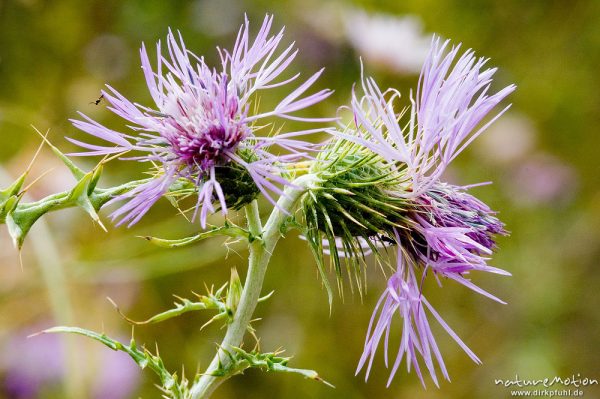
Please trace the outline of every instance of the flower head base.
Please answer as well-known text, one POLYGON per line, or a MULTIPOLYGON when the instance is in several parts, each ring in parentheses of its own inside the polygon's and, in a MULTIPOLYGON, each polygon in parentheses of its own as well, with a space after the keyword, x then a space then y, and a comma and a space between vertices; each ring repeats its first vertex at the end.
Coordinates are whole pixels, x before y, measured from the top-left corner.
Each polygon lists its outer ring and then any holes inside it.
POLYGON ((214 202, 218 202, 224 215, 233 201, 235 208, 253 199, 260 191, 272 202, 269 192, 281 194, 280 185, 289 184, 282 175, 287 163, 306 157, 315 146, 296 137, 323 130, 315 129, 263 136, 255 134, 270 124, 265 120, 272 117, 312 122, 319 122, 331 120, 299 117, 291 114, 321 101, 332 93, 327 89, 302 97, 320 75, 320 70, 285 97, 272 111, 255 112, 255 99, 259 91, 288 84, 300 75, 281 81, 275 81, 292 62, 297 53, 291 45, 276 55, 284 31, 269 37, 273 18, 267 15, 253 43, 249 38, 249 24, 247 20, 240 30, 233 51, 220 50, 222 71, 209 68, 204 61, 187 50, 181 37, 169 32, 167 40, 168 58, 162 55, 160 41, 157 46, 156 71, 152 68, 145 46, 141 48, 142 67, 150 93, 157 109, 145 107, 131 102, 111 87, 103 94, 110 105, 109 109, 133 124, 135 135, 116 132, 101 125, 82 114, 83 120, 73 120, 74 125, 87 133, 109 142, 111 146, 99 146, 71 139, 76 144, 90 150, 75 155, 104 155, 135 151, 142 154, 129 159, 153 163, 157 171, 149 182, 113 200, 118 201, 125 199, 130 201, 113 213, 113 217, 120 218, 119 224, 127 222, 131 225, 137 222, 159 198, 166 194, 175 181, 183 179, 195 185, 198 196, 194 216, 199 212, 201 224, 204 228, 208 214, 215 211, 214 202), (223 177, 233 171, 237 172, 235 181, 253 182, 245 194, 237 197, 223 177), (273 144, 287 150, 287 155, 277 155, 268 151, 273 144))
POLYGON ((319 177, 320 181, 303 196, 301 204, 303 216, 306 226, 304 234, 312 250, 327 288, 324 255, 330 255, 330 264, 336 272, 340 293, 342 293, 343 273, 342 258, 349 273, 355 275, 350 280, 352 290, 354 280, 360 292, 364 268, 360 265, 366 255, 373 253, 377 256, 380 248, 395 242, 388 237, 393 237, 394 228, 407 225, 409 205, 406 199, 390 195, 389 190, 393 189, 402 176, 387 165, 381 157, 364 148, 359 144, 344 140, 337 140, 325 146, 317 156, 309 171, 319 177))

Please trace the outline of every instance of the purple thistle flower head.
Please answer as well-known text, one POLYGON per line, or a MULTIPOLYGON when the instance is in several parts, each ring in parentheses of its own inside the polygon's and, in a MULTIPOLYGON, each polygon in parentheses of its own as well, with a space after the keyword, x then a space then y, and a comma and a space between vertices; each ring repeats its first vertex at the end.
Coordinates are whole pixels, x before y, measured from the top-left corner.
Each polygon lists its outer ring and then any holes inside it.
POLYGON ((442 44, 438 38, 434 38, 430 52, 421 72, 416 101, 412 100, 410 119, 403 128, 400 124, 403 114, 398 115, 392 106, 399 93, 393 90, 382 92, 371 78, 363 79, 364 97, 359 100, 354 94, 352 103, 358 135, 338 134, 345 138, 362 144, 383 158, 405 178, 393 189, 385 188, 390 194, 410 201, 407 228, 400 230, 409 255, 442 276, 452 278, 485 295, 496 298, 472 285, 462 274, 477 270, 507 274, 503 271, 487 265, 487 258, 495 247, 494 235, 506 233, 503 226, 488 206, 466 192, 466 188, 458 187, 439 182, 444 169, 463 149, 505 111, 507 107, 480 127, 485 116, 516 87, 511 85, 494 94, 489 94, 494 69, 483 69, 487 60, 475 57, 472 51, 467 51, 456 60, 461 45, 454 46, 447 52, 448 40, 442 44), (393 94, 386 100, 387 93, 393 94))
POLYGON ((357 134, 336 133, 341 137, 363 145, 382 158, 403 177, 393 189, 387 188, 390 197, 405 198, 407 208, 402 227, 384 232, 398 244, 397 270, 391 278, 374 311, 368 331, 364 351, 358 366, 359 371, 368 361, 367 378, 378 345, 384 335, 385 362, 387 367, 388 344, 393 315, 398 314, 402 320, 402 335, 398 354, 390 376, 391 381, 402 359, 406 355, 408 370, 412 365, 423 383, 417 357, 421 357, 434 382, 438 385, 434 363, 437 363, 445 378, 449 379, 441 356, 433 338, 425 312, 426 308, 476 363, 481 362, 440 317, 423 295, 419 281, 425 278, 430 269, 435 277, 446 277, 496 301, 505 303, 473 283, 464 276, 474 270, 510 275, 503 270, 489 266, 487 262, 495 247, 495 235, 506 235, 503 225, 488 206, 465 191, 470 187, 458 187, 441 182, 440 178, 446 167, 463 149, 501 115, 508 107, 499 112, 486 123, 482 121, 516 86, 511 85, 494 94, 489 93, 495 69, 483 69, 487 60, 475 57, 470 49, 456 60, 461 45, 453 47, 447 52, 448 40, 442 44, 438 38, 434 38, 430 53, 421 72, 416 100, 411 99, 410 118, 402 125, 403 111, 399 116, 392 105, 400 93, 393 90, 382 92, 371 78, 363 79, 364 96, 359 100, 354 94, 352 104, 357 134), (421 278, 416 277, 417 266, 421 266, 421 278))
POLYGON ((476 198, 464 191, 464 188, 442 183, 438 183, 414 201, 418 204, 417 210, 411 215, 416 224, 414 230, 423 238, 414 241, 424 241, 426 245, 419 247, 414 247, 414 257, 420 259, 435 272, 450 277, 476 270, 507 274, 505 271, 486 265, 487 256, 491 255, 496 246, 494 239, 495 235, 507 235, 504 224, 497 219, 494 212, 485 204, 476 198))
POLYGON ((424 194, 415 199, 417 206, 410 216, 413 222, 412 229, 402 232, 408 239, 404 240, 407 253, 412 259, 420 262, 434 273, 456 281, 477 292, 503 304, 498 298, 477 286, 463 276, 472 271, 482 271, 505 275, 511 275, 507 271, 487 265, 487 261, 496 247, 495 236, 507 234, 503 224, 495 217, 495 213, 484 203, 464 191, 465 188, 457 187, 439 182, 424 194))
POLYGON ((292 44, 278 53, 278 49, 283 36, 283 30, 271 37, 272 16, 267 15, 253 42, 249 37, 249 23, 247 19, 241 28, 232 51, 220 50, 221 70, 210 68, 203 60, 186 49, 181 35, 175 36, 170 30, 167 39, 167 56, 162 55, 160 41, 157 45, 156 70, 152 67, 145 45, 141 49, 142 68, 156 108, 147 107, 131 102, 111 87, 102 93, 109 104, 109 109, 132 124, 130 134, 114 131, 81 114, 83 120, 71 120, 76 127, 91 135, 108 142, 107 147, 69 139, 74 143, 88 150, 74 155, 98 155, 117 154, 130 151, 141 153, 129 159, 152 163, 158 168, 152 180, 112 200, 130 200, 111 215, 120 219, 118 225, 126 222, 131 225, 137 222, 150 208, 179 178, 190 182, 197 188, 198 198, 195 215, 199 210, 201 225, 205 227, 207 215, 215 211, 213 203, 218 202, 223 214, 227 213, 228 203, 237 202, 236 193, 227 189, 236 186, 240 178, 254 196, 261 192, 272 202, 269 192, 283 193, 279 185, 289 184, 281 175, 285 164, 306 157, 315 146, 296 137, 323 130, 319 128, 267 136, 257 135, 257 131, 270 124, 265 119, 274 117, 309 122, 324 122, 332 119, 304 118, 292 114, 319 102, 331 95, 331 90, 322 90, 310 95, 304 95, 321 74, 322 69, 297 87, 271 110, 263 112, 256 111, 255 100, 259 91, 285 85, 297 79, 299 74, 284 80, 278 79, 294 59, 297 53, 292 44), (268 151, 270 145, 276 145, 288 151, 286 155, 276 155, 268 151))

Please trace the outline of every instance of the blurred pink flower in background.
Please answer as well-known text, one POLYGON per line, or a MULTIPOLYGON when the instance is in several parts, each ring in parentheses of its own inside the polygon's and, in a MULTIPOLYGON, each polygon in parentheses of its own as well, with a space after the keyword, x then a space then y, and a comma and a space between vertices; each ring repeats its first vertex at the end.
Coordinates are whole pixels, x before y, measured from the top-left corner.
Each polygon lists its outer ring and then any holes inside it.
MULTIPOLYGON (((120 352, 98 348, 102 350, 99 354, 99 367, 92 384, 93 399, 123 399, 130 398, 137 388, 139 384, 141 371, 138 367, 127 354, 120 352)), ((128 342, 125 338, 124 342, 128 342)))
POLYGON ((527 156, 535 148, 537 134, 531 120, 525 116, 513 113, 509 113, 498 120, 488 129, 485 135, 483 135, 475 141, 473 146, 475 154, 482 160, 488 163, 496 165, 508 165, 516 163, 527 156))
POLYGON ((312 28, 313 32, 329 42, 337 45, 346 44, 350 46, 355 50, 357 59, 359 54, 367 64, 396 73, 414 75, 418 74, 428 54, 433 35, 425 33, 421 19, 415 15, 407 15, 401 16, 383 13, 369 13, 363 9, 346 6, 332 2, 324 4, 318 4, 319 12, 315 12, 314 7, 301 11, 304 21, 312 28))
POLYGON ((577 175, 573 167, 553 155, 545 153, 539 153, 530 156, 528 160, 519 164, 519 167, 514 170, 507 182, 509 196, 516 204, 524 206, 533 206, 545 204, 552 205, 562 205, 569 202, 574 198, 578 185, 578 180, 577 175))
POLYGON ((421 20, 417 16, 409 15, 403 17, 386 14, 369 14, 361 10, 349 10, 345 19, 345 30, 347 39, 354 49, 369 63, 381 66, 394 72, 408 74, 418 74, 429 52, 432 35, 424 33, 421 20))
MULTIPOLYGON (((0 392, 12 399, 22 399, 37 398, 45 391, 58 389, 62 381, 69 377, 65 375, 65 369, 61 337, 57 335, 45 334, 27 338, 28 335, 41 330, 50 323, 43 323, 26 331, 21 330, 8 337, 4 344, 0 353, 0 370, 3 376, 0 382, 0 392)), ((126 354, 107 350, 103 347, 92 345, 89 351, 87 346, 80 351, 80 356, 85 357, 86 368, 83 372, 89 376, 91 381, 90 398, 99 399, 125 399, 131 397, 138 387, 141 373, 137 366, 126 354)))
POLYGON ((2 383, 2 392, 10 398, 19 399, 35 398, 43 388, 59 384, 64 369, 60 337, 53 335, 42 335, 32 339, 26 339, 27 333, 19 331, 6 342, 0 355, 0 363, 4 372, 4 377, 2 383))
POLYGON ((568 202, 574 198, 578 185, 578 176, 574 167, 550 153, 540 149, 537 140, 538 133, 531 119, 523 115, 512 113, 500 119, 488 129, 487 133, 475 141, 474 152, 479 159, 489 165, 498 166, 505 176, 501 183, 507 191, 507 197, 517 205, 527 207, 548 204, 561 205, 568 202))

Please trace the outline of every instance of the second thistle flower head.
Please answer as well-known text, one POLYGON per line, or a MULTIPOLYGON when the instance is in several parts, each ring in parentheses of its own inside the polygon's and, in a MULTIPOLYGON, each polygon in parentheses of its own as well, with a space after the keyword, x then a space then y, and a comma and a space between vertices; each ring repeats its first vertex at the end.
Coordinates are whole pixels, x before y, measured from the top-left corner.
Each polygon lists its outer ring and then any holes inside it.
POLYGON ((460 46, 456 46, 447 51, 448 43, 434 39, 431 50, 421 73, 416 99, 411 101, 410 119, 403 128, 393 107, 394 94, 388 101, 371 78, 364 83, 365 96, 360 100, 354 97, 353 106, 357 130, 362 133, 359 138, 349 138, 361 143, 385 159, 406 177, 406 182, 390 192, 391 196, 405 197, 410 204, 407 216, 409 223, 402 229, 394 229, 395 239, 398 248, 398 267, 382 297, 386 298, 386 306, 379 316, 376 329, 369 329, 359 369, 363 367, 367 358, 372 360, 381 338, 381 331, 388 333, 395 315, 403 320, 403 337, 390 378, 394 375, 405 353, 408 369, 412 363, 423 383, 418 366, 419 356, 423 361, 437 386, 437 380, 433 361, 435 357, 445 379, 449 377, 423 311, 423 306, 429 310, 448 333, 476 363, 480 361, 431 307, 416 284, 415 276, 420 265, 423 280, 430 269, 434 274, 456 281, 481 294, 500 302, 496 297, 472 283, 465 275, 472 271, 483 271, 501 274, 509 273, 486 264, 495 247, 495 236, 506 234, 504 227, 487 205, 466 192, 468 187, 459 187, 444 183, 440 179, 447 165, 473 140, 507 109, 502 110, 484 124, 483 119, 516 87, 512 85, 490 95, 491 79, 496 69, 484 69, 485 59, 475 57, 472 51, 468 51, 456 60, 460 46))
POLYGON ((121 218, 120 223, 135 224, 161 196, 165 195, 176 181, 182 179, 197 191, 198 197, 194 215, 199 212, 203 228, 208 214, 215 211, 214 202, 218 203, 223 213, 230 207, 237 208, 263 192, 271 202, 270 192, 281 193, 279 186, 289 183, 282 176, 286 163, 306 156, 312 145, 296 137, 321 130, 317 129, 268 135, 256 134, 269 125, 267 118, 283 118, 310 122, 323 120, 298 117, 294 113, 321 101, 332 93, 327 89, 309 95, 304 95, 323 71, 318 72, 296 88, 272 110, 261 112, 257 111, 256 96, 262 90, 285 85, 295 80, 299 75, 286 80, 278 79, 295 58, 297 52, 292 45, 278 52, 279 45, 283 37, 283 30, 271 37, 272 16, 267 16, 253 42, 249 37, 249 24, 247 20, 240 30, 233 51, 220 50, 221 70, 211 68, 199 57, 187 50, 181 37, 169 32, 167 43, 168 56, 162 56, 160 41, 157 46, 156 70, 152 67, 146 48, 142 45, 141 52, 142 66, 148 87, 156 108, 145 107, 130 101, 111 87, 103 94, 110 105, 109 109, 132 124, 130 134, 118 132, 101 125, 82 114, 83 120, 73 120, 74 125, 85 132, 108 142, 111 146, 101 146, 70 139, 76 144, 90 150, 76 155, 103 155, 134 151, 141 154, 130 159, 153 163, 157 169, 152 179, 114 200, 130 200, 114 213, 112 217, 121 218), (276 155, 268 150, 274 144, 286 150, 287 155, 276 155))
POLYGON ((473 270, 509 274, 486 263, 495 247, 495 236, 506 234, 503 225, 488 206, 467 192, 468 187, 455 186, 441 181, 442 174, 451 161, 508 108, 485 120, 490 113, 515 87, 511 85, 491 94, 491 84, 495 69, 483 68, 487 60, 475 57, 470 50, 459 56, 460 45, 448 49, 448 43, 435 38, 422 70, 415 98, 411 98, 410 106, 398 113, 393 107, 401 95, 395 90, 381 91, 372 78, 362 78, 363 97, 353 94, 352 104, 353 122, 331 133, 338 138, 318 155, 323 162, 312 167, 323 181, 306 195, 303 202, 308 238, 321 266, 323 253, 331 252, 331 261, 339 270, 339 257, 355 258, 348 263, 356 267, 356 259, 364 256, 365 248, 377 253, 377 247, 395 245, 399 248, 395 270, 376 308, 369 330, 359 368, 369 367, 382 338, 387 353, 392 323, 397 316, 402 320, 403 332, 397 357, 391 372, 390 382, 404 356, 409 370, 412 364, 422 380, 419 361, 423 361, 436 384, 435 363, 440 368, 444 377, 448 376, 425 314, 426 308, 473 360, 479 361, 425 299, 421 291, 423 278, 432 274, 454 280, 479 293, 501 302, 498 298, 480 288, 464 276, 473 270))
POLYGON ((489 93, 495 69, 484 69, 487 59, 477 59, 470 50, 457 58, 460 45, 448 49, 448 41, 441 43, 439 38, 434 38, 430 52, 421 72, 416 98, 411 98, 410 106, 399 112, 394 107, 401 94, 393 89, 382 92, 372 78, 362 78, 363 97, 359 97, 353 92, 352 104, 353 122, 339 130, 330 130, 338 139, 325 148, 314 165, 312 172, 322 177, 323 183, 307 197, 304 203, 318 202, 314 209, 305 211, 305 215, 315 214, 330 222, 320 224, 318 230, 333 236, 385 237, 392 242, 398 229, 403 237, 410 236, 408 243, 416 248, 413 252, 419 258, 423 252, 431 254, 431 242, 426 241, 434 232, 440 237, 456 237, 462 232, 461 240, 468 253, 487 254, 494 248, 493 235, 504 234, 503 226, 487 206, 466 192, 469 187, 452 186, 441 181, 441 176, 450 162, 509 107, 505 108, 486 122, 482 122, 488 115, 516 86, 511 85, 493 94, 489 93))
MULTIPOLYGON (((408 121, 402 122, 403 113, 398 114, 394 109, 394 102, 400 95, 392 89, 383 94, 372 78, 363 79, 364 98, 353 96, 352 107, 355 119, 356 130, 353 135, 341 134, 344 138, 363 145, 385 160, 385 164, 401 176, 394 187, 385 190, 389 197, 406 199, 406 223, 400 231, 405 247, 409 246, 414 257, 439 272, 450 269, 459 274, 473 269, 497 271, 486 266, 486 257, 495 248, 494 235, 506 233, 503 226, 488 206, 466 192, 469 187, 458 187, 441 181, 441 176, 450 162, 508 108, 508 106, 484 123, 484 118, 515 88, 513 84, 490 95, 491 78, 497 69, 483 69, 487 60, 475 57, 470 49, 457 59, 460 45, 447 49, 448 43, 435 38, 420 76, 416 99, 412 100, 408 121)), ((395 232, 389 231, 385 233, 392 238, 395 232)))

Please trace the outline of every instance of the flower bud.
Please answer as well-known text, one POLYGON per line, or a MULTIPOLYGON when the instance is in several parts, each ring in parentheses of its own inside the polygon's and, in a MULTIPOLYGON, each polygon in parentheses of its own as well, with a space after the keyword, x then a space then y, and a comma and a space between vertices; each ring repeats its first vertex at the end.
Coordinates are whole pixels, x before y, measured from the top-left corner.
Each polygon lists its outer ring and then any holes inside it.
POLYGON ((228 311, 230 311, 232 316, 236 310, 240 300, 243 288, 242 284, 236 269, 232 267, 231 271, 231 275, 226 300, 226 304, 228 311))

